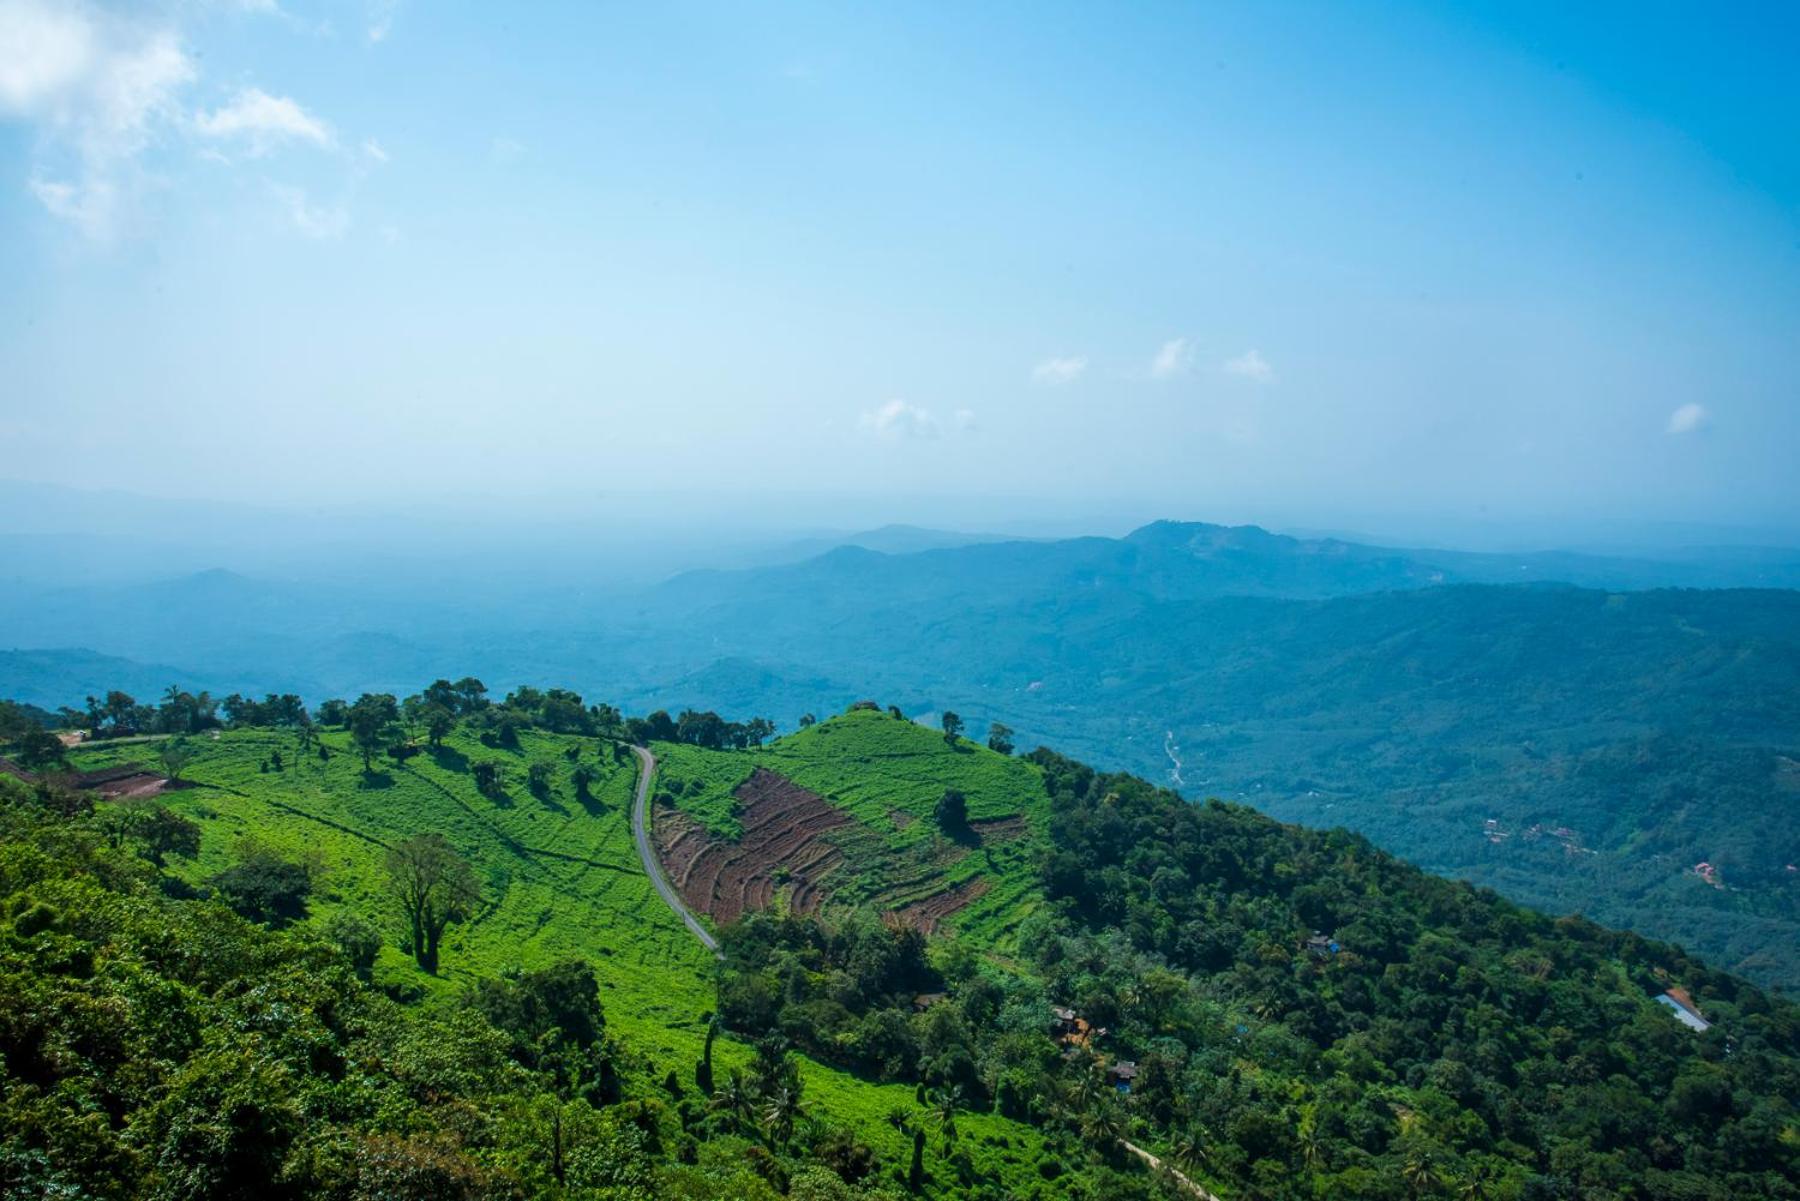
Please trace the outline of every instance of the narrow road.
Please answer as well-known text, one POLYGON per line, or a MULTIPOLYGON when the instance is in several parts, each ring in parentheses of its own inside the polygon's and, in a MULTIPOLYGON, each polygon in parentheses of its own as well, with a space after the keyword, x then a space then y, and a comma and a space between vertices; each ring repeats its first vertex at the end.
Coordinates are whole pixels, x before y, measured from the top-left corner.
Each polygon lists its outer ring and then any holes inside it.
MULTIPOLYGON (((1167 1168, 1176 1181, 1196 1196, 1208 1201, 1223 1201, 1219 1197, 1171 1166, 1167 1168)), ((1153 1172, 1166 1166, 1160 1158, 1143 1148, 1121 1138, 1120 1144, 1129 1152, 1144 1162, 1153 1172)))
POLYGON ((631 814, 631 826, 638 853, 646 873, 659 894, 707 950, 718 956, 718 942, 689 909, 663 872, 650 840, 647 807, 656 764, 655 756, 646 748, 632 745, 631 750, 639 760, 640 772, 631 814))

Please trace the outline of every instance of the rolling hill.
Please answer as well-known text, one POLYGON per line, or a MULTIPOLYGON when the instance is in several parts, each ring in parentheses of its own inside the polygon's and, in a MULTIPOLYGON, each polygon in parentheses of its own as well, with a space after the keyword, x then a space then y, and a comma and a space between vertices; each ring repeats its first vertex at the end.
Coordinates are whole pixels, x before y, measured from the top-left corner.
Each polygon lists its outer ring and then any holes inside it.
MULTIPOLYGON (((148 988, 147 974, 230 1019, 210 1036, 46 1058, 29 1047, 82 1045, 72 1002, 17 1001, 0 1027, 12 1140, 0 1146, 9 1179, 61 1182, 145 1179, 153 1192, 172 1172, 223 1171, 209 1141, 183 1142, 133 1081, 166 1075, 188 1106, 246 1070, 257 1096, 233 1112, 294 1182, 389 1170, 449 1196, 428 1179, 539 1180, 534 1195, 575 1197, 518 1156, 562 1126, 504 1124, 561 1104, 591 1171, 645 1182, 618 1196, 757 1197, 809 1180, 807 1196, 1139 1197, 1401 1195, 1475 1187, 1492 1196, 1796 1197, 1800 1010, 1674 948, 1572 919, 1554 920, 1401 863, 1357 836, 1284 827, 1240 805, 1204 804, 1043 751, 1012 758, 865 703, 761 747, 654 741, 653 817, 663 868, 721 938, 717 962, 652 889, 629 832, 636 769, 605 709, 553 708, 554 695, 523 691, 500 706, 472 703, 435 746, 405 740, 363 762, 351 726, 251 726, 186 735, 177 782, 117 800, 0 780, 0 905, 16 932, 0 953, 0 992, 16 998, 148 988), (479 900, 449 931, 436 972, 406 955, 388 856, 419 835, 437 835, 469 865, 479 900), (365 1064, 364 1085, 435 1071, 422 1097, 460 1096, 460 1119, 420 1124, 404 1147, 343 1092, 342 1053, 365 1064), (255 962, 315 973, 342 961, 360 928, 377 932, 363 985, 342 974, 284 991, 245 978, 255 962), (181 933, 169 961, 98 917, 121 906, 181 933), (510 1085, 473 1066, 482 1021, 514 1034, 510 1085), (349 1160, 311 1159, 281 1106, 299 1106, 349 1160), (317 1003, 312 1043, 241 1033, 317 1003), (122 1116, 81 1132, 74 1116, 86 1088, 115 1090, 122 1116), (606 1041, 584 1035, 567 989, 591 977, 606 1041), (393 1037, 413 1025, 441 1044, 434 1069, 393 1037), (266 894, 294 870, 312 882, 297 909, 266 894), (370 1043, 357 1013, 372 1005, 392 1032, 370 1043), (579 1036, 598 1058, 578 1069, 558 1048, 579 1036), (641 1132, 623 1145, 596 1134, 623 1121, 641 1132), (231 916, 220 899, 276 928, 260 933, 231 916), (1144 1156, 1178 1164, 1182 1177, 1144 1171, 1144 1156), (1667 1008, 1678 995, 1700 1027, 1686 1029, 1667 1008), (709 1011, 737 1038, 708 1035, 709 1011)), ((136 763, 154 780, 170 738, 144 735, 90 742, 70 753, 91 788, 136 763)))

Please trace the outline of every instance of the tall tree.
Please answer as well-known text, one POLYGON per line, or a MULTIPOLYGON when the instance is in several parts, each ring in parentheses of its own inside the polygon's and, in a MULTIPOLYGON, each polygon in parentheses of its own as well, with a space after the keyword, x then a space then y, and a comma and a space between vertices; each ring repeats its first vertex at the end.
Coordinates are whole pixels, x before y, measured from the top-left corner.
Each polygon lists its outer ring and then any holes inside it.
POLYGON ((990 723, 987 739, 987 746, 998 753, 1008 755, 1012 754, 1015 748, 1013 740, 1014 731, 1003 723, 996 721, 990 723))
POLYGON ((397 701, 392 694, 371 694, 365 693, 349 708, 346 720, 352 739, 362 756, 365 772, 371 771, 373 756, 399 737, 399 714, 397 701))
POLYGON ((439 949, 443 932, 450 923, 467 919, 481 901, 480 888, 472 868, 440 834, 430 833, 412 837, 391 847, 385 860, 391 888, 408 924, 408 949, 423 970, 435 974, 439 963, 439 949))
POLYGON ((941 716, 941 724, 946 740, 953 744, 960 736, 964 726, 963 719, 955 712, 946 710, 941 716))

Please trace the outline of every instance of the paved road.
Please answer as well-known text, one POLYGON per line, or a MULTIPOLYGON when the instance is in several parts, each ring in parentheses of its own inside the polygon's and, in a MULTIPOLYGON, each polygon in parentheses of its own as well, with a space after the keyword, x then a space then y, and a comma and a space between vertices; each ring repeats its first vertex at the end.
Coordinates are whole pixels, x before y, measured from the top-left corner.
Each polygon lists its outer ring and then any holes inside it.
POLYGON ((634 746, 630 748, 639 761, 640 771, 631 816, 632 831, 640 859, 648 876, 659 894, 708 951, 718 955, 718 942, 690 910, 664 874, 655 854, 649 834, 647 810, 649 794, 657 761, 647 748, 634 746))

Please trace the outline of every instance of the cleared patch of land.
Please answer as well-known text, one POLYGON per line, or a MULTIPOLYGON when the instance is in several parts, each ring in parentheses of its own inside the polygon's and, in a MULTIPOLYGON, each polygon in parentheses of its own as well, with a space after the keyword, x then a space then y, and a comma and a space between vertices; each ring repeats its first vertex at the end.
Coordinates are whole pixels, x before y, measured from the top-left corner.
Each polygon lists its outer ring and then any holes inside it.
POLYGON ((786 888, 787 904, 806 913, 825 903, 863 905, 895 915, 928 931, 970 930, 990 946, 1009 951, 1019 925, 1037 904, 1036 872, 1048 831, 1047 803, 1037 767, 876 710, 856 710, 751 751, 712 751, 686 745, 660 744, 655 831, 661 862, 692 907, 723 923, 770 902, 786 888), (964 794, 970 819, 966 828, 947 832, 935 817, 938 803, 951 788, 964 794))

